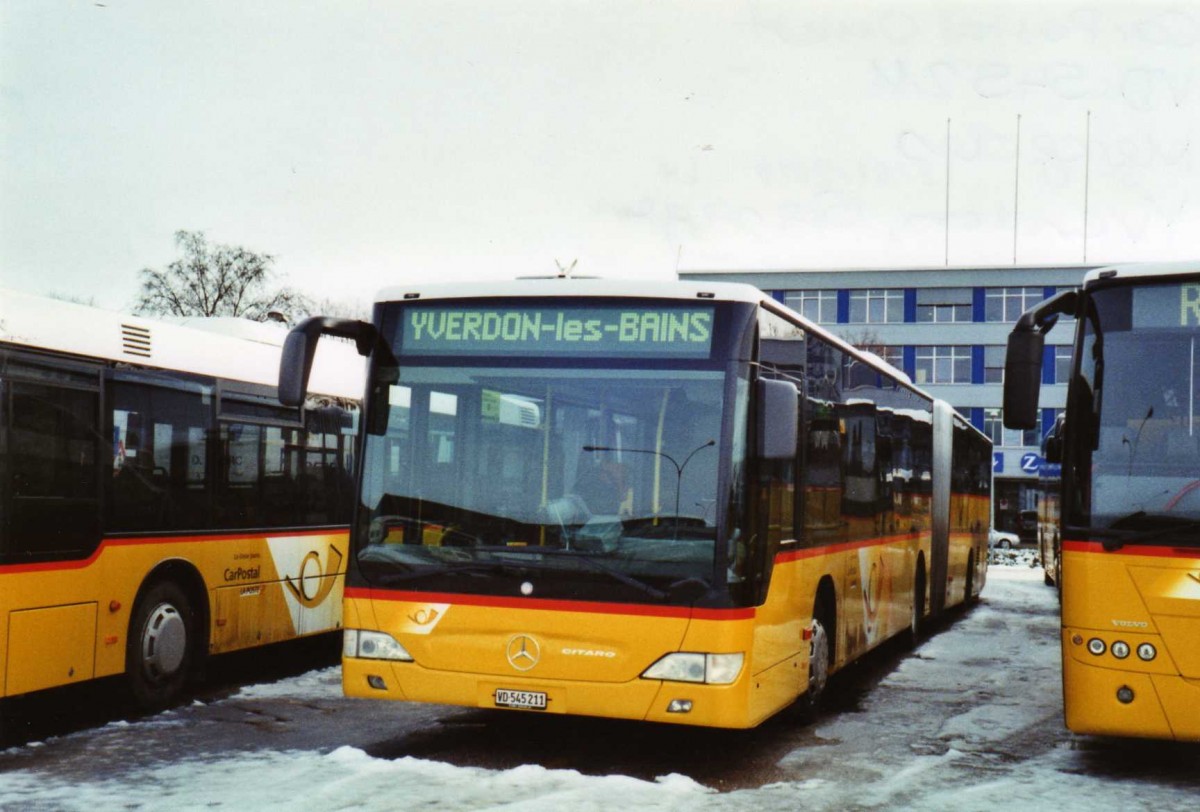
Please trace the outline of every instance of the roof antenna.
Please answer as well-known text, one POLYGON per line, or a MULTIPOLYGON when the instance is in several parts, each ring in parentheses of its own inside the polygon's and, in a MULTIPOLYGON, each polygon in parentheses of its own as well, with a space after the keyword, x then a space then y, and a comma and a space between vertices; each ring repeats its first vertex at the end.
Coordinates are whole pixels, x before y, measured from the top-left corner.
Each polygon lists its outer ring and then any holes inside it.
POLYGON ((555 259, 555 262, 559 271, 558 278, 570 278, 570 277, 576 266, 578 260, 575 258, 568 266, 564 267, 562 263, 555 259))

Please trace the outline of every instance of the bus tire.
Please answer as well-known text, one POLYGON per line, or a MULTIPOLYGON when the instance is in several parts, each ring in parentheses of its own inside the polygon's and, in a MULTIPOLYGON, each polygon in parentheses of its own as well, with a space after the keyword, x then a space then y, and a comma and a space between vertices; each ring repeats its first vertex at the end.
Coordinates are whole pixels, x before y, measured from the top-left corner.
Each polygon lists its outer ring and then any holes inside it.
POLYGON ((914 574, 912 609, 910 619, 910 625, 907 636, 910 647, 914 647, 919 644, 923 636, 925 627, 926 585, 926 577, 923 559, 918 561, 917 568, 914 574))
POLYGON ((197 634, 195 614, 185 591, 174 581, 164 580, 154 584, 138 599, 131 621, 126 649, 126 674, 134 702, 144 710, 161 710, 179 702, 193 670, 197 634))
POLYGON ((1054 580, 1054 585, 1056 589, 1058 602, 1061 606, 1063 598, 1063 586, 1064 570, 1061 555, 1061 549, 1056 550, 1055 570, 1056 574, 1054 580))
POLYGON ((804 721, 812 721, 818 714, 827 685, 832 661, 832 641, 830 636, 835 626, 835 620, 826 602, 819 596, 814 607, 811 630, 808 680, 806 690, 799 701, 799 714, 804 721))
POLYGON ((975 566, 974 551, 968 553, 963 603, 964 607, 971 607, 976 601, 976 597, 974 594, 975 566))

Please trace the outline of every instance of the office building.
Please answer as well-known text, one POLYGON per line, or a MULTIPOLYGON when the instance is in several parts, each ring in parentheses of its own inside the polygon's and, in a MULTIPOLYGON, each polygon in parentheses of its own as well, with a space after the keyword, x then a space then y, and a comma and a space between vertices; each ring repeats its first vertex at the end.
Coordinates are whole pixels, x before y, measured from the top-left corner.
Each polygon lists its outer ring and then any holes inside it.
POLYGON ((744 282, 755 286, 856 346, 868 349, 904 371, 914 383, 954 406, 994 442, 995 526, 1030 538, 1030 525, 1022 526, 1021 512, 1036 510, 1041 438, 1065 407, 1074 325, 1062 322, 1046 338, 1039 429, 1028 431, 1005 429, 1002 422, 1002 388, 1007 337, 1020 313, 1039 301, 1080 284, 1086 271, 1098 265, 1040 266, 955 267, 875 269, 680 271, 681 279, 744 282))

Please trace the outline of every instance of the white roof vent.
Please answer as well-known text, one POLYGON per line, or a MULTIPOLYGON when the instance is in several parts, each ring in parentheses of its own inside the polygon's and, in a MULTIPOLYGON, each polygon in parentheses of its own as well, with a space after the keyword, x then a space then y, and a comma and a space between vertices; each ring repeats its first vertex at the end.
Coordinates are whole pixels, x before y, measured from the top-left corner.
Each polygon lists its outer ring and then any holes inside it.
POLYGON ((150 358, 152 354, 151 339, 151 332, 149 328, 140 326, 121 323, 122 345, 124 353, 142 358, 150 358))

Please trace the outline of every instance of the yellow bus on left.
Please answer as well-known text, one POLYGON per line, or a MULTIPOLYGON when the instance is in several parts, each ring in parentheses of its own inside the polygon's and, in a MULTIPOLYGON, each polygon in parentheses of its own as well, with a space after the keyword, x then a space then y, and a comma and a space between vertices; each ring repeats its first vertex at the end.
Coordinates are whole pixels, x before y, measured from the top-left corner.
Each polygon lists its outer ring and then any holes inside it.
POLYGON ((280 407, 275 387, 285 329, 235 318, 156 321, 0 289, 0 721, 5 698, 123 673, 135 702, 150 710, 177 703, 206 657, 340 629, 357 426, 365 366, 352 345, 326 341, 314 362, 312 395, 298 408, 280 407))

